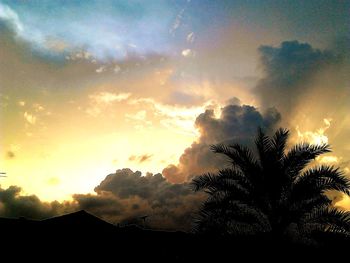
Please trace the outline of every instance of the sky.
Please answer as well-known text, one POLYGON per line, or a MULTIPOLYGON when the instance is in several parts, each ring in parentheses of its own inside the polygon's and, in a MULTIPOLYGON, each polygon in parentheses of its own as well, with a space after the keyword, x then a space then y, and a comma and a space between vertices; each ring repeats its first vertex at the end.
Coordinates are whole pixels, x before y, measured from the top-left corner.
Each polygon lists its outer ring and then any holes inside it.
MULTIPOLYGON (((281 126, 291 130, 291 143, 306 141, 331 144, 333 152, 315 161, 339 166, 349 175, 350 143, 348 136, 350 131, 349 36, 350 1, 254 1, 166 0, 144 1, 139 0, 99 1, 0 0, 0 170, 8 175, 0 180, 0 214, 11 216, 25 215, 35 217, 43 217, 83 208, 94 212, 113 221, 120 221, 144 213, 154 214, 154 224, 164 222, 169 228, 187 224, 187 217, 202 197, 188 191, 187 185, 193 176, 219 168, 223 161, 208 151, 211 144, 235 141, 250 144, 259 125, 269 132, 281 126)), ((338 205, 350 210, 350 200, 337 197, 338 205)))

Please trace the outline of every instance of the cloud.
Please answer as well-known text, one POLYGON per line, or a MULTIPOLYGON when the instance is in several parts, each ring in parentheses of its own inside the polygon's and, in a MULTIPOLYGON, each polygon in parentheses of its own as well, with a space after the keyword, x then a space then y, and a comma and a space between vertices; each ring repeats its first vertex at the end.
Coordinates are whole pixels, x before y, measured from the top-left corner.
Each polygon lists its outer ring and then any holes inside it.
MULTIPOLYGON (((350 120, 347 115, 350 110, 350 91, 349 86, 350 54, 348 50, 349 38, 339 38, 323 50, 317 49, 306 43, 301 43, 297 41, 284 41, 279 47, 267 46, 262 46, 259 50, 261 57, 261 64, 263 76, 258 82, 254 91, 263 108, 274 106, 280 111, 283 117, 283 126, 290 128, 292 132, 291 143, 306 141, 317 144, 328 143, 332 146, 333 153, 317 159, 318 162, 339 165, 345 172, 349 169, 348 165, 350 158, 350 145, 348 138, 350 130, 350 120)), ((339 203, 348 208, 347 200, 339 203)), ((342 199, 338 194, 337 199, 342 199)))
POLYGON ((99 195, 89 194, 77 194, 73 195, 74 200, 78 203, 79 208, 90 212, 94 214, 104 218, 112 223, 117 223, 123 219, 123 215, 128 209, 128 205, 126 208, 123 203, 119 201, 119 199, 109 192, 105 192, 99 195))
POLYGON ((96 69, 96 73, 101 73, 105 71, 106 71, 106 67, 104 66, 102 66, 96 69))
POLYGON ((350 122, 347 116, 350 109, 350 93, 349 86, 350 54, 346 43, 349 43, 349 38, 340 38, 326 49, 322 50, 314 48, 310 44, 291 41, 282 42, 279 47, 265 46, 260 47, 259 51, 261 55, 261 64, 264 75, 257 85, 254 90, 263 108, 274 106, 280 111, 283 117, 283 125, 295 130, 295 139, 308 140, 315 143, 326 142, 331 144, 335 154, 342 156, 346 159, 350 159, 350 146, 347 142, 347 135, 350 130, 350 122))
POLYGON ((316 130, 315 132, 311 131, 306 131, 304 132, 300 131, 300 130, 299 126, 296 127, 297 133, 299 140, 303 141, 304 142, 309 142, 313 144, 319 144, 317 145, 326 144, 330 143, 328 138, 325 134, 327 130, 331 127, 331 120, 329 119, 325 119, 323 120, 324 124, 324 127, 322 127, 316 130))
POLYGON ((64 41, 60 39, 55 38, 51 38, 49 36, 46 40, 46 43, 44 44, 46 47, 48 49, 56 52, 59 53, 63 52, 69 49, 69 45, 64 41))
POLYGON ((186 38, 187 42, 192 43, 193 43, 195 39, 195 35, 194 32, 192 32, 188 34, 186 38))
POLYGON ((34 117, 34 115, 27 112, 23 112, 25 113, 23 115, 25 119, 29 124, 33 125, 35 124, 37 119, 35 115, 34 117))
POLYGON ((23 31, 23 25, 19 18, 17 13, 12 9, 8 6, 4 4, 0 3, 0 20, 2 20, 8 23, 11 28, 16 32, 19 33, 23 31))
POLYGON ((108 4, 102 3, 87 2, 83 5, 68 1, 64 6, 54 2, 49 1, 41 4, 40 11, 32 2, 24 5, 15 2, 11 2, 6 5, 0 3, 0 19, 6 21, 22 40, 30 44, 34 51, 46 54, 65 57, 83 47, 95 58, 100 61, 121 60, 133 55, 145 55, 158 52, 163 53, 168 52, 173 43, 169 38, 169 26, 178 10, 177 5, 160 1, 155 1, 151 3, 122 1, 114 2, 108 4), (50 10, 56 11, 48 16, 50 10), (72 13, 66 12, 67 7, 72 13), (100 19, 95 19, 97 14, 100 19), (46 21, 44 24, 38 21, 46 21))
POLYGON ((37 196, 33 195, 21 195, 21 188, 16 186, 10 186, 8 189, 4 189, 0 187, 0 216, 5 217, 14 217, 12 218, 24 217, 32 219, 42 219, 69 212, 76 210, 77 208, 74 204, 66 202, 60 203, 56 201, 50 203, 48 202, 42 202, 37 196))
POLYGON ((142 163, 148 161, 152 158, 153 154, 144 154, 139 156, 133 155, 132 154, 129 158, 129 161, 134 161, 140 163, 142 163))
POLYGON ((119 94, 108 92, 98 92, 100 93, 96 93, 89 96, 89 98, 99 104, 110 104, 113 102, 120 102, 127 99, 131 96, 131 93, 119 93, 119 94))
POLYGON ((322 51, 314 48, 310 45, 306 43, 301 43, 297 41, 284 41, 279 47, 265 46, 261 46, 259 50, 261 57, 260 59, 264 76, 258 83, 255 89, 256 94, 259 96, 263 107, 269 107, 273 106, 280 110, 284 116, 290 113, 298 104, 308 91, 314 87, 314 80, 318 73, 322 72, 322 70, 327 69, 339 63, 341 59, 339 55, 329 50, 322 51))
POLYGON ((134 172, 129 169, 122 169, 113 174, 108 175, 95 189, 96 195, 82 195, 74 196, 80 207, 105 218, 110 221, 117 222, 128 221, 139 218, 140 216, 149 215, 148 224, 155 228, 178 229, 189 229, 191 225, 192 219, 191 215, 198 209, 200 203, 203 199, 203 195, 191 192, 188 183, 180 184, 171 184, 160 174, 141 176, 141 172, 134 172))
MULTIPOLYGON (((199 207, 200 203, 204 200, 204 195, 200 193, 195 193, 191 191, 187 183, 181 184, 171 184, 160 174, 152 174, 148 173, 143 177, 140 171, 134 172, 129 169, 118 170, 114 173, 107 176, 95 189, 95 194, 73 194, 73 201, 57 202, 44 202, 34 195, 23 195, 20 188, 16 186, 11 186, 5 190, 0 187, 0 216, 5 217, 24 217, 34 219, 42 219, 58 215, 83 209, 112 223, 133 223, 142 224, 140 217, 146 215, 150 216, 147 220, 148 226, 157 229, 165 229, 190 230, 192 225, 192 217, 199 207)), ((48 183, 52 183, 50 178, 48 183)), ((53 183, 57 183, 54 178, 53 183)))
POLYGON ((45 110, 45 108, 41 105, 38 103, 34 103, 32 106, 35 111, 35 112, 39 112, 45 110))
MULTIPOLYGON (((274 128, 281 118, 280 114, 274 109, 268 109, 264 114, 260 113, 254 106, 231 104, 221 108, 221 116, 216 118, 214 110, 209 109, 198 116, 195 122, 195 126, 199 130, 200 134, 199 140, 186 149, 179 159, 179 165, 172 164, 165 168, 162 173, 170 182, 176 183, 180 183, 188 180, 194 176, 210 171, 216 170, 223 167, 225 163, 221 157, 210 152, 210 144, 225 143, 235 143, 250 144, 256 135, 258 127, 261 127, 268 132, 274 128)), ((238 100, 232 100, 237 104, 238 100)))
POLYGON ((296 41, 283 41, 279 47, 267 46, 262 46, 259 50, 261 57, 261 64, 264 75, 258 82, 254 91, 263 108, 274 106, 283 115, 283 126, 294 130, 294 140, 308 140, 314 143, 326 142, 331 144, 335 154, 346 159, 350 159, 350 145, 347 141, 347 135, 350 131, 350 122, 348 116, 350 109, 350 91, 349 86, 350 54, 346 43, 349 43, 349 38, 340 38, 326 49, 322 50, 314 48, 309 44, 296 41))
POLYGON ((170 33, 174 34, 176 30, 180 27, 183 19, 183 15, 186 9, 184 8, 182 9, 181 9, 179 13, 176 16, 175 21, 174 21, 172 26, 170 30, 170 33))
POLYGON ((102 113, 109 106, 113 103, 117 102, 121 102, 127 100, 131 95, 131 93, 115 93, 103 91, 101 92, 96 92, 90 95, 89 94, 90 103, 89 107, 85 110, 86 113, 94 117, 96 117, 102 113))
MULTIPOLYGON (((66 55, 65 59, 68 60, 73 60, 71 61, 79 60, 84 61, 82 60, 90 61, 92 63, 96 63, 97 61, 92 57, 91 53, 88 52, 84 50, 78 50, 76 51, 70 52, 70 54, 66 55)), ((97 70, 96 71, 97 73, 97 70)))
MULTIPOLYGON (((195 175, 211 170, 222 165, 222 161, 209 152, 209 145, 221 142, 231 143, 236 142, 247 144, 254 138, 258 125, 270 131, 279 123, 286 127, 297 130, 296 137, 307 139, 312 138, 313 142, 325 142, 336 143, 328 138, 328 134, 331 134, 330 121, 341 123, 345 131, 349 131, 349 123, 344 123, 345 112, 349 110, 350 93, 347 84, 349 79, 347 73, 349 56, 343 45, 338 44, 335 48, 322 51, 314 48, 309 44, 296 41, 285 41, 279 47, 263 46, 259 48, 262 69, 264 74, 253 90, 261 106, 259 110, 253 106, 241 105, 239 100, 230 101, 231 104, 222 109, 221 117, 217 118, 213 110, 208 110, 197 117, 195 124, 200 134, 200 138, 184 151, 179 160, 179 164, 171 164, 163 170, 163 175, 172 182, 183 182, 195 175), (296 124, 302 124, 303 132, 299 131, 296 124), (319 129, 319 123, 324 123, 327 127, 319 129), (337 107, 337 112, 333 111, 337 107)), ((338 131, 337 136, 341 135, 344 131, 338 131)))
POLYGON ((195 56, 195 51, 194 51, 190 49, 185 49, 181 52, 182 56, 187 57, 191 57, 195 56))
MULTIPOLYGON (((161 125, 167 128, 180 133, 190 134, 191 135, 196 134, 193 127, 193 123, 197 115, 201 113, 206 106, 210 103, 210 101, 205 104, 201 106, 197 106, 171 105, 159 102, 151 98, 140 98, 138 99, 130 100, 127 102, 131 105, 137 105, 143 108, 147 107, 160 121, 161 125)), ((133 116, 127 115, 125 116, 129 118, 133 116)))

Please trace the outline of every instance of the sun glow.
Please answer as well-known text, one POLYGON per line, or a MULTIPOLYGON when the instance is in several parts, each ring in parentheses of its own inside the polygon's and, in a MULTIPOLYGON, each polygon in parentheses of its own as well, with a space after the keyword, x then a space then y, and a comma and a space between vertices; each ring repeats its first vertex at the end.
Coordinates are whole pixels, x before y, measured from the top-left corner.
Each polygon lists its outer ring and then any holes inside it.
MULTIPOLYGON (((4 187, 14 185, 23 186, 23 193, 35 194, 44 200, 69 200, 71 194, 93 192, 94 187, 107 175, 118 169, 126 167, 143 172, 159 173, 168 164, 177 162, 184 149, 190 145, 198 136, 198 132, 194 126, 196 116, 205 110, 206 105, 190 107, 164 104, 153 99, 139 98, 134 98, 131 93, 123 93, 104 91, 97 87, 96 91, 91 91, 85 96, 85 100, 74 101, 70 99, 73 103, 68 103, 65 108, 51 108, 52 114, 48 117, 43 110, 34 111, 36 115, 25 114, 14 120, 19 127, 24 122, 24 133, 19 133, 10 138, 8 147, 1 147, 1 169, 7 172, 8 177, 0 183, 4 187), (132 156, 141 156, 138 158, 129 158, 132 156), (25 181, 25 186, 21 183, 25 181)), ((31 107, 29 103, 17 105, 26 113, 26 107, 31 107)), ((50 107, 40 104, 40 109, 50 107)))
POLYGON ((296 129, 298 136, 299 141, 308 142, 312 144, 320 145, 324 144, 328 144, 329 140, 325 132, 330 128, 332 119, 329 119, 325 118, 324 120, 323 118, 324 126, 320 128, 315 131, 301 131, 299 127, 300 126, 296 126, 296 129))

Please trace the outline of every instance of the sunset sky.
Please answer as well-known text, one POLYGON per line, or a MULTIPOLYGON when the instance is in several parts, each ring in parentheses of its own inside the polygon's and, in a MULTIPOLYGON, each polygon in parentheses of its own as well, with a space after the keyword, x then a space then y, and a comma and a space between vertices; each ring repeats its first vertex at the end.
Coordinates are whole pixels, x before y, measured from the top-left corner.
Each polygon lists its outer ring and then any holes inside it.
MULTIPOLYGON (((260 125, 269 132, 280 126, 291 129, 291 143, 302 141, 331 144, 333 151, 316 162, 338 165, 349 175, 350 163, 350 90, 349 77, 350 1, 310 1, 159 0, 103 1, 0 0, 0 170, 8 176, 0 179, 0 211, 6 207, 3 195, 12 193, 18 207, 26 207, 25 200, 30 203, 29 207, 40 205, 44 211, 53 210, 51 201, 58 200, 62 206, 64 199, 83 208, 83 198, 105 199, 109 188, 103 188, 106 176, 124 168, 127 177, 140 170, 143 175, 162 173, 164 178, 156 178, 170 189, 183 186, 192 176, 215 168, 218 163, 208 150, 210 144, 227 141, 250 142, 260 125)), ((112 191, 118 197, 118 203, 146 203, 153 208, 141 194, 131 194, 126 198, 112 191)), ((350 210, 350 200, 341 200, 340 204, 350 210)), ((172 199, 188 197, 192 194, 180 194, 172 199)), ((148 175, 148 179, 153 182, 156 176, 148 175)), ((149 183, 149 190, 157 184, 149 183)))

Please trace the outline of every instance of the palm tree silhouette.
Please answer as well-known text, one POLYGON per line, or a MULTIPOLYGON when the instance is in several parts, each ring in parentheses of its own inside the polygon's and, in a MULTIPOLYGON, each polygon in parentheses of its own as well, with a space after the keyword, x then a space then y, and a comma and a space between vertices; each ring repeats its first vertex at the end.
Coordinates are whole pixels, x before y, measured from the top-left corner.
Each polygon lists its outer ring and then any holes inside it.
POLYGON ((287 153, 286 148, 289 131, 285 129, 278 129, 273 137, 267 137, 260 128, 255 143, 257 151, 255 155, 248 147, 237 144, 227 146, 222 144, 212 146, 213 152, 223 154, 228 158, 233 167, 220 170, 217 174, 208 173, 197 177, 190 183, 194 191, 203 190, 209 195, 197 215, 194 230, 200 233, 218 233, 222 235, 268 235, 278 240, 284 239, 310 242, 314 242, 317 235, 326 233, 349 236, 350 230, 350 212, 341 211, 331 206, 331 200, 324 194, 328 191, 335 190, 350 196, 350 180, 345 177, 339 169, 332 166, 322 165, 310 168, 308 164, 320 155, 331 151, 329 145, 313 145, 306 143, 296 144, 287 153))

